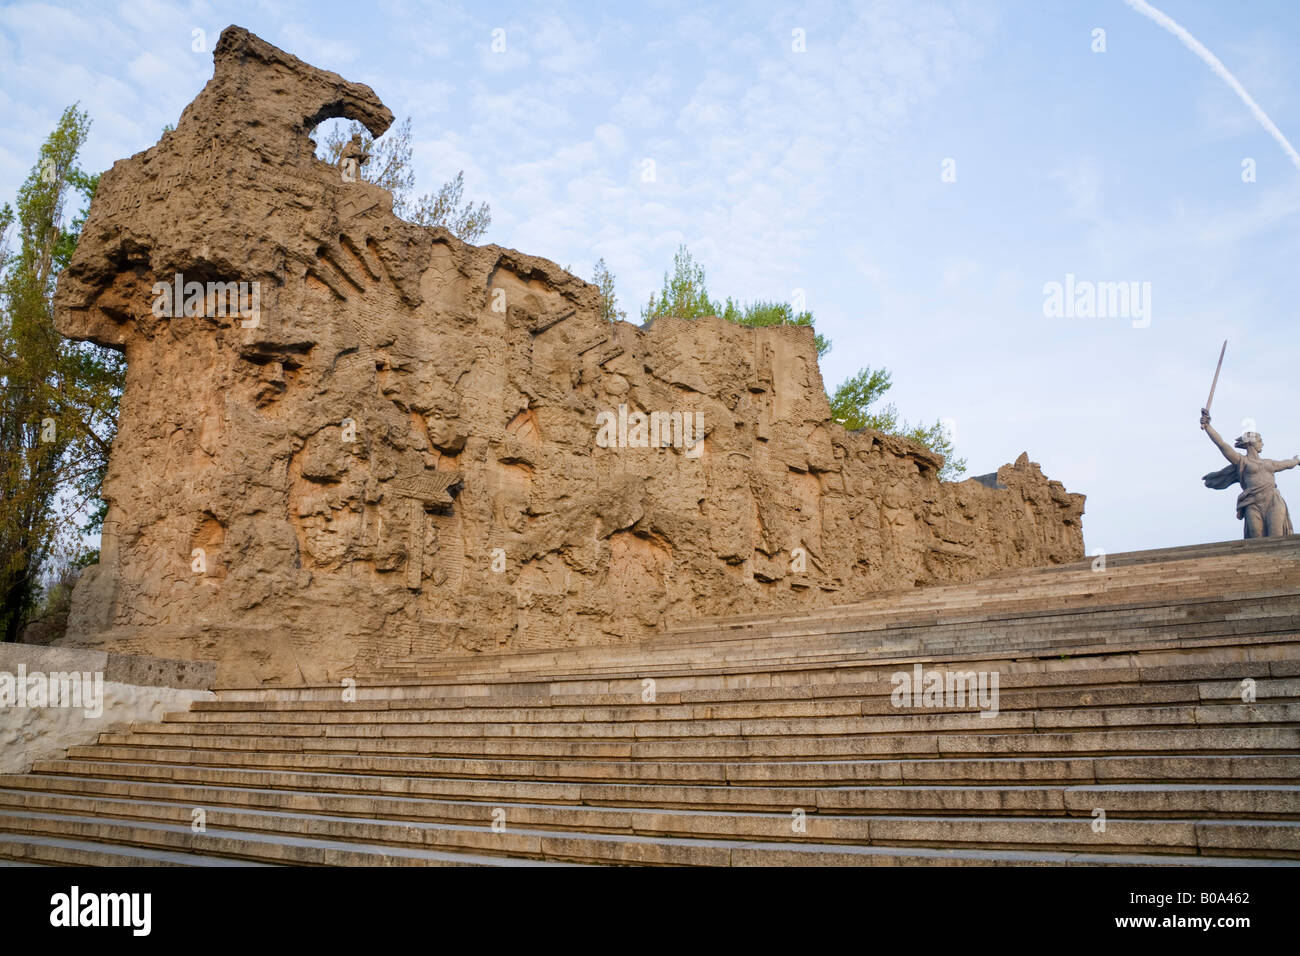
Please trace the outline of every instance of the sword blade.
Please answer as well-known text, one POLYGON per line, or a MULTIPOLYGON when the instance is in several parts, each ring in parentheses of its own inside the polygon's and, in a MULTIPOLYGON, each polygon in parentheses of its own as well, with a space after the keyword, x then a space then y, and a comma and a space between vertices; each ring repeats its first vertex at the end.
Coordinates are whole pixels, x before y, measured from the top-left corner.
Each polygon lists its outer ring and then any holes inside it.
POLYGON ((1207 415, 1211 406, 1220 373, 1222 366, 1224 355, 1226 351, 1227 340, 1225 340, 1222 347, 1209 395, 1205 407, 1207 415))

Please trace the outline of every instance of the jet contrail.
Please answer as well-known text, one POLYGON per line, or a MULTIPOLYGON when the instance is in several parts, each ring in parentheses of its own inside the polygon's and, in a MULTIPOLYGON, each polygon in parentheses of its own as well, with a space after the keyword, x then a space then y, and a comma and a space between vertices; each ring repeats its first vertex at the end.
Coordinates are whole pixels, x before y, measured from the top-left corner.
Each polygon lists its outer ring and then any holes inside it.
POLYGON ((1300 170, 1300 155, 1234 76, 1228 70, 1221 61, 1182 26, 1162 12, 1143 0, 1123 0, 1133 9, 1149 18, 1175 36, 1189 49, 1209 65, 1212 70, 1231 87, 1251 111, 1259 122, 1278 142, 1296 167, 1300 170))

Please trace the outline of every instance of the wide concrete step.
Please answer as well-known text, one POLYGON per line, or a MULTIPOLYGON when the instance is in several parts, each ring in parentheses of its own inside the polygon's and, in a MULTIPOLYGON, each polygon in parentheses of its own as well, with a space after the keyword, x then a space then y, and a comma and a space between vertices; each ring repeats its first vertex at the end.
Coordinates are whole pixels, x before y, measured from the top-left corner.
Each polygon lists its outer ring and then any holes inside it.
MULTIPOLYGON (((642 765, 661 760, 778 759, 815 759, 894 756, 914 757, 988 755, 1059 756, 1196 752, 1243 753, 1300 752, 1300 728, 1258 726, 1160 730, 1130 729, 1125 730, 981 734, 975 733, 838 736, 783 736, 764 738, 715 738, 628 741, 626 772, 647 772, 642 765)), ((367 751, 312 751, 253 750, 101 744, 70 748, 68 757, 104 761, 215 764, 313 769, 331 766, 359 771, 457 773, 481 775, 512 769, 522 772, 557 775, 582 772, 611 773, 598 762, 528 759, 509 769, 500 761, 474 760, 462 752, 446 759, 411 751, 409 742, 398 737, 375 741, 367 751)), ((574 746, 572 741, 556 741, 564 746, 574 746)))
MULTIPOLYGON (((1170 642, 1139 648, 1103 648, 1077 654, 1028 655, 987 653, 907 656, 842 661, 829 665, 815 664, 772 667, 735 665, 708 671, 646 668, 642 671, 550 677, 513 674, 468 678, 385 677, 356 681, 349 688, 359 700, 414 698, 487 698, 586 697, 625 694, 624 700, 641 698, 647 677, 654 679, 658 699, 668 701, 664 694, 777 687, 800 688, 814 697, 825 687, 887 681, 898 671, 911 671, 916 664, 936 670, 996 670, 1009 680, 1023 674, 1074 673, 1076 684, 1089 683, 1094 672, 1128 669, 1130 681, 1186 679, 1193 673, 1205 681, 1231 677, 1296 676, 1300 653, 1300 632, 1201 644, 1170 642), (1176 679, 1161 676, 1165 668, 1186 668, 1176 679)), ((319 700, 340 702, 344 684, 292 687, 224 688, 217 691, 219 699, 226 702, 319 700)))
POLYGON ((1141 693, 1141 700, 1124 700, 1129 690, 1063 694, 1052 708, 1010 695, 998 699, 998 709, 895 707, 886 699, 757 704, 605 708, 364 711, 313 712, 308 720, 292 720, 292 712, 277 712, 260 721, 248 714, 218 715, 210 712, 170 714, 162 722, 133 723, 128 734, 101 735, 100 742, 128 742, 121 738, 170 737, 177 740, 207 736, 240 737, 414 737, 435 739, 456 737, 679 738, 707 736, 787 736, 976 730, 983 732, 1131 727, 1283 724, 1300 719, 1300 701, 1276 699, 1281 691, 1294 692, 1293 682, 1265 682, 1256 685, 1263 701, 1201 704, 1201 687, 1165 688, 1167 694, 1141 693))
MULTIPOLYGON (((100 744, 75 749, 69 756, 93 759, 135 759, 138 755, 152 761, 210 763, 223 762, 222 754, 252 755, 236 759, 260 764, 277 762, 278 756, 315 755, 325 759, 352 755, 364 761, 373 757, 439 759, 474 770, 467 761, 481 759, 491 773, 497 766, 493 758, 529 762, 539 773, 564 760, 619 762, 699 761, 745 757, 809 761, 895 755, 922 758, 951 753, 969 753, 946 740, 938 743, 929 737, 903 742, 854 737, 717 738, 640 743, 509 738, 485 741, 477 738, 432 738, 408 736, 299 738, 202 736, 190 737, 168 734, 104 734, 100 744)), ((1099 749, 1095 737, 1082 745, 1076 740, 1060 740, 1056 737, 1035 747, 1020 740, 1000 740, 988 752, 1050 755, 1054 753, 1140 753, 1154 742, 1152 738, 1129 738, 1127 750, 1116 742, 1099 749)), ((1205 736, 1180 738, 1181 750, 1251 751, 1286 750, 1293 736, 1253 741, 1236 735, 1219 740, 1205 736)))
MULTIPOLYGON (((307 701, 295 708, 288 702, 272 701, 257 709, 252 702, 203 701, 191 711, 167 713, 162 722, 135 724, 132 729, 148 733, 161 726, 221 724, 273 725, 295 723, 374 723, 399 722, 496 723, 523 720, 531 722, 685 720, 882 715, 906 711, 893 703, 895 684, 880 682, 849 688, 833 688, 829 699, 804 697, 783 700, 766 691, 760 694, 738 690, 731 699, 697 703, 629 701, 625 695, 606 699, 599 704, 575 705, 539 697, 514 706, 482 705, 463 699, 441 699, 425 704, 414 700, 398 708, 385 701, 307 701)), ((1058 688, 999 686, 999 712, 1047 709, 1234 701, 1240 701, 1245 687, 1239 679, 1209 682, 1198 681, 1058 688)), ((1300 701, 1300 678, 1264 679, 1254 680, 1252 689, 1257 701, 1280 703, 1300 701)), ((959 712, 971 709, 954 704, 926 708, 933 712, 959 712)))
MULTIPOLYGON (((639 764, 696 763, 724 760, 844 763, 886 757, 928 760, 976 752, 932 737, 912 738, 902 742, 845 737, 833 738, 799 738, 719 739, 653 742, 570 741, 557 739, 495 739, 327 738, 293 741, 258 738, 235 741, 196 740, 184 747, 169 739, 165 748, 139 741, 104 743, 105 747, 166 751, 169 761, 221 762, 221 753, 240 752, 265 755, 255 763, 271 762, 274 754, 314 754, 326 762, 331 755, 402 758, 443 759, 442 767, 458 767, 461 773, 493 772, 502 760, 530 763, 536 772, 580 772, 556 761, 638 763, 624 773, 645 775, 652 772, 639 764)), ((1034 750, 1022 741, 1001 740, 990 750, 1034 760, 1059 752, 1086 760, 1101 747, 1101 755, 1158 753, 1161 745, 1176 743, 1179 748, 1168 753, 1215 752, 1219 754, 1287 752, 1295 736, 1188 736, 1184 732, 1175 737, 1130 737, 1105 744, 1096 737, 1042 740, 1034 750)), ((95 759, 111 751, 89 750, 76 753, 95 759)), ((588 773, 612 773, 594 768, 588 773)))
POLYGON ((423 866, 535 866, 545 862, 499 855, 451 852, 411 847, 389 847, 356 842, 299 837, 285 833, 210 829, 197 833, 188 825, 122 820, 109 817, 0 811, 0 829, 21 837, 40 836, 106 845, 115 845, 231 858, 250 861, 300 865, 366 866, 418 865, 423 866))
POLYGON ((323 737, 347 742, 338 750, 354 748, 359 740, 407 740, 409 752, 416 753, 445 739, 542 739, 612 741, 677 741, 732 737, 782 739, 947 734, 1083 733, 1103 729, 1201 729, 1249 726, 1285 728, 1300 721, 1300 702, 1149 707, 1094 707, 1038 711, 960 713, 896 712, 892 715, 836 717, 794 717, 779 719, 728 719, 580 722, 514 720, 496 723, 429 721, 353 722, 259 725, 220 723, 147 725, 129 733, 100 735, 101 745, 222 749, 313 750, 323 737), (206 729, 207 733, 189 733, 194 728, 206 729))
MULTIPOLYGON (((621 834, 646 839, 769 841, 887 846, 972 847, 1080 850, 1102 853, 1265 854, 1300 856, 1300 822, 1229 820, 1094 818, 915 816, 840 816, 805 812, 759 813, 537 805, 506 803, 490 807, 480 803, 388 800, 357 813, 327 811, 319 802, 313 810, 234 808, 210 800, 202 807, 204 828, 222 831, 243 831, 470 852, 543 858, 544 832, 560 831, 570 835, 561 852, 568 858, 622 863, 628 844, 603 841, 605 834, 621 834), (574 841, 573 833, 590 834, 574 841)), ((193 825, 194 807, 170 802, 80 797, 58 793, 0 790, 0 830, 64 833, 54 815, 193 825), (34 826, 25 822, 29 814, 38 818, 34 826)), ((676 845, 683 862, 690 862, 689 842, 676 845)), ((281 794, 283 802, 306 794, 281 794)))
POLYGON ((653 777, 634 783, 625 775, 557 780, 516 778, 503 774, 479 779, 450 776, 402 776, 395 773, 368 775, 320 771, 255 770, 243 768, 70 761, 37 767, 37 774, 63 774, 144 782, 364 793, 462 799, 612 805, 648 805, 690 808, 724 806, 732 809, 769 810, 776 808, 814 807, 845 813, 907 812, 1056 813, 1104 808, 1109 812, 1153 816, 1176 812, 1208 816, 1241 815, 1283 819, 1300 817, 1300 787, 1292 784, 1240 783, 1063 783, 947 784, 914 779, 827 786, 823 781, 778 785, 763 779, 717 781, 708 772, 689 782, 653 777))
MULTIPOLYGON (((570 782, 622 780, 741 786, 817 786, 919 784, 965 785, 1190 782, 1217 783, 1245 782, 1290 784, 1300 779, 1300 754, 1239 755, 1229 754, 1189 754, 1180 756, 1160 755, 1081 757, 989 757, 807 761, 791 762, 748 760, 727 763, 659 762, 632 770, 624 769, 603 772, 598 768, 577 767, 570 782)), ((45 773, 0 776, 0 785, 16 789, 33 787, 115 795, 145 793, 174 779, 189 789, 202 769, 165 772, 149 764, 142 778, 118 762, 59 761, 45 773)), ((382 794, 418 784, 421 777, 390 781, 373 774, 335 774, 329 780, 348 790, 367 783, 382 782, 382 794)), ((275 786, 300 787, 318 786, 320 771, 273 771, 259 779, 272 779, 275 786)), ((226 783, 239 786, 255 772, 224 767, 221 772, 226 783)), ((554 792, 553 778, 513 777, 511 786, 539 779, 538 793, 554 792)), ((464 790, 465 777, 455 777, 457 789, 464 790)), ((500 763, 498 767, 519 770, 519 765, 500 763)))
MULTIPOLYGON (((195 702, 183 716, 210 712, 256 712, 248 720, 274 719, 276 710, 297 713, 307 720, 311 711, 344 711, 580 707, 644 705, 645 684, 627 681, 626 690, 585 693, 529 692, 497 695, 457 693, 464 685, 405 682, 355 686, 355 700, 344 703, 341 686, 220 690, 216 700, 195 702)), ((1174 684, 1218 685, 1199 699, 1224 699, 1240 695, 1242 680, 1269 681, 1300 676, 1300 643, 1295 644, 1296 656, 1274 659, 1186 660, 1180 656, 1174 665, 1141 658, 1134 664, 1129 654, 1085 660, 1033 661, 998 661, 1000 693, 1012 694, 1109 691, 1116 688, 1155 689, 1174 684)), ((718 687, 676 687, 675 680, 656 681, 656 705, 807 701, 840 698, 887 698, 894 691, 893 674, 915 672, 913 663, 876 666, 835 680, 762 683, 747 682, 718 687)), ((919 662, 925 670, 976 672, 980 661, 919 662)), ((1041 706, 1058 706, 1050 695, 1041 706)))
POLYGON ((190 852, 176 852, 132 846, 117 846, 82 840, 65 839, 21 832, 0 832, 0 861, 24 863, 30 865, 87 867, 202 866, 259 866, 264 864, 190 852))
MULTIPOLYGON (((746 841, 520 829, 506 827, 498 832, 490 828, 305 815, 280 815, 276 824, 301 832, 342 835, 344 839, 298 835, 278 829, 268 834, 257 830, 210 827, 196 834, 190 825, 70 814, 0 811, 0 830, 21 831, 20 838, 43 837, 176 852, 177 848, 239 859, 311 865, 540 865, 587 863, 684 866, 777 865, 987 865, 991 863, 1064 865, 1166 865, 1191 862, 1200 865, 1269 865, 1269 859, 1184 853, 1121 853, 948 848, 746 841)), ((907 834, 909 823, 897 820, 894 833, 907 834)), ((1092 829, 1081 820, 1076 829, 1092 829)))
POLYGON ((745 664, 750 667, 828 664, 913 653, 968 653, 976 651, 1045 651, 1147 644, 1168 641, 1218 640, 1273 634, 1293 634, 1300 630, 1300 595, 1290 595, 1285 600, 1234 602, 1227 608, 1197 613, 1181 604, 1142 613, 1085 612, 1073 615, 1055 615, 1051 624, 1035 619, 999 623, 975 622, 958 626, 928 626, 920 630, 872 629, 847 621, 830 633, 812 635, 787 632, 770 637, 680 646, 585 649, 586 653, 572 651, 488 656, 466 661, 415 663, 408 670, 426 678, 544 674, 552 678, 621 673, 666 667, 713 670, 726 665, 745 664))

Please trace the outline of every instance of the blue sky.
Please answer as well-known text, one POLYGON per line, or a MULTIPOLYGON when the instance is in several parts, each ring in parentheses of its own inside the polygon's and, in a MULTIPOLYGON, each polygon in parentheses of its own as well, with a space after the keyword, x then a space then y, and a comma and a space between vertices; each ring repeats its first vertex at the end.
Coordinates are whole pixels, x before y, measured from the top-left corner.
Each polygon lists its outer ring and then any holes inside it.
MULTIPOLYGON (((11 199, 63 107, 78 100, 95 121, 83 158, 95 170, 152 145, 211 75, 211 48, 222 28, 235 22, 307 61, 372 86, 399 119, 411 115, 419 193, 465 170, 466 196, 489 202, 495 219, 484 240, 553 259, 587 278, 599 256, 615 274, 622 303, 634 319, 682 241, 706 267, 713 297, 790 299, 798 288, 834 347, 821 366, 830 388, 864 365, 888 367, 896 384, 888 396, 909 420, 948 419, 972 475, 990 471, 1027 450, 1048 475, 1089 496, 1083 527, 1088 550, 1118 551, 1241 537, 1231 492, 1204 489, 1199 476, 1224 464, 1197 424, 1222 340, 1230 342, 1214 405, 1216 426, 1231 439, 1252 419, 1273 459, 1300 454, 1300 334, 1295 327, 1300 285, 1300 171, 1226 83, 1175 37, 1119 0, 761 4, 705 4, 179 3, 0 3, 0 201, 11 199), (1078 281, 1151 283, 1150 324, 1140 329, 1128 318, 1045 317, 1044 283, 1078 281), (1256 182, 1241 181, 1244 158, 1255 160, 1256 182), (194 30, 206 31, 206 51, 193 52, 194 30), (1105 29, 1105 52, 1093 52, 1095 28, 1105 29), (504 30, 505 52, 491 51, 496 29, 504 30), (942 181, 947 158, 956 181, 942 181)), ((1292 143, 1300 138, 1300 5, 1286 0, 1163 0, 1156 5, 1212 50, 1292 143)), ((1277 476, 1284 495, 1300 509, 1300 469, 1277 476)))

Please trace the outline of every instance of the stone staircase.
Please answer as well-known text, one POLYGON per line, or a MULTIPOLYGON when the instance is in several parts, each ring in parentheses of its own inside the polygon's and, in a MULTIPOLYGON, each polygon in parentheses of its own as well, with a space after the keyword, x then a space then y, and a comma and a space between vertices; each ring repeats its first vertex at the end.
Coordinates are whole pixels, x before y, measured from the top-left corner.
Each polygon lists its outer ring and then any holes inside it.
POLYGON ((1108 556, 1104 571, 1086 562, 1014 573, 965 585, 919 589, 804 614, 690 622, 642 644, 427 660, 395 660, 343 687, 225 688, 211 700, 36 764, 29 774, 0 776, 0 858, 12 861, 94 865, 275 863, 357 865, 953 865, 1024 864, 1282 865, 1300 862, 1300 536, 1108 556), (895 707, 893 674, 928 672, 997 674, 996 716, 986 700, 895 707))

